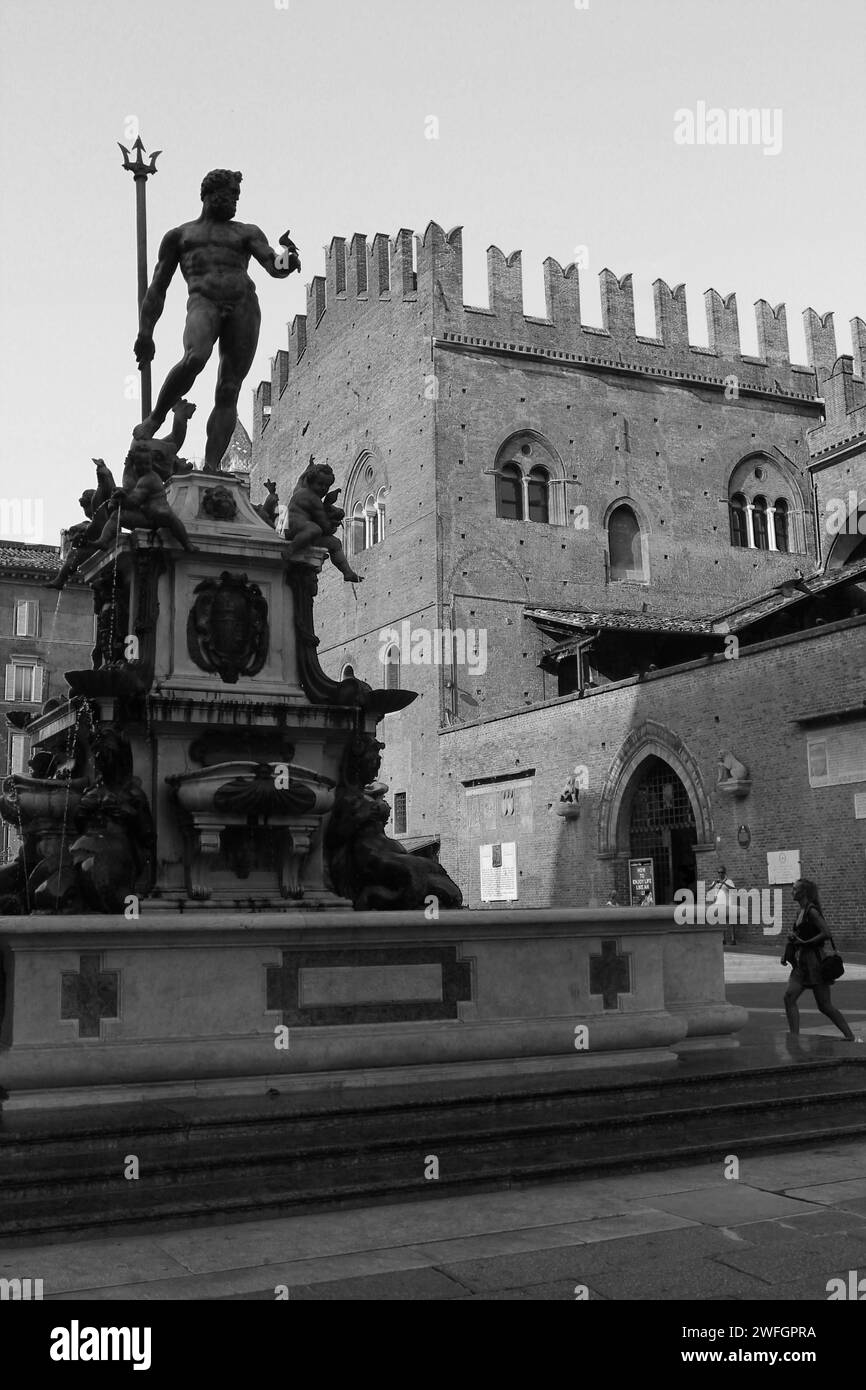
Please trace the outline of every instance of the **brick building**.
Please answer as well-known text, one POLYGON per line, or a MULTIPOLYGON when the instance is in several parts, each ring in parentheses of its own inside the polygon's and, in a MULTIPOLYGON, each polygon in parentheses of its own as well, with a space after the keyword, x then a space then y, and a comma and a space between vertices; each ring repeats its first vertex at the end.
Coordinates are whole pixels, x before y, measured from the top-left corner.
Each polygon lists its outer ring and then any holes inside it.
MULTIPOLYGON (((684 287, 655 282, 656 336, 635 333, 631 277, 601 272, 602 327, 582 323, 578 269, 545 262, 546 317, 523 313, 520 253, 488 252, 489 308, 463 304, 461 234, 430 225, 423 237, 333 239, 324 276, 313 278, 307 305, 255 396, 252 483, 255 501, 265 477, 277 478, 283 502, 311 453, 332 465, 344 494, 346 547, 365 583, 352 590, 330 570, 316 606, 323 664, 336 675, 346 666, 373 684, 401 684, 421 697, 383 725, 395 831, 407 844, 440 843, 442 860, 478 905, 482 859, 509 848, 520 902, 602 901, 639 851, 653 860, 660 899, 725 853, 734 877, 767 883, 767 853, 801 848, 804 873, 811 862, 808 837, 845 794, 805 783, 809 813, 769 841, 766 797, 800 795, 806 724, 781 734, 767 673, 798 670, 789 718, 810 717, 840 701, 840 675, 862 641, 858 528, 830 536, 826 526, 829 503, 863 492, 864 322, 852 322, 856 359, 837 358, 832 315, 805 314, 808 365, 789 362, 785 307, 756 304, 759 356, 741 354, 736 299, 707 291, 708 349, 689 345, 684 287), (713 792, 720 749, 749 767, 751 788, 713 792), (580 815, 555 815, 563 783, 576 766, 582 769, 580 815), (659 825, 628 810, 640 786, 643 807, 672 796, 659 825)), ((501 891, 502 865, 490 863, 485 894, 501 891)))
MULTIPOLYGON (((3 735, 0 741, 0 778, 12 772, 27 773, 30 752, 26 726, 27 716, 36 714, 47 699, 68 694, 64 671, 89 667, 94 638, 93 597, 88 587, 70 584, 61 593, 43 588, 46 580, 57 572, 62 559, 59 547, 0 540, 0 665, 4 673, 3 702, 0 708, 3 735)), ((7 862, 18 853, 18 838, 13 827, 3 823, 0 844, 0 862, 7 862)))

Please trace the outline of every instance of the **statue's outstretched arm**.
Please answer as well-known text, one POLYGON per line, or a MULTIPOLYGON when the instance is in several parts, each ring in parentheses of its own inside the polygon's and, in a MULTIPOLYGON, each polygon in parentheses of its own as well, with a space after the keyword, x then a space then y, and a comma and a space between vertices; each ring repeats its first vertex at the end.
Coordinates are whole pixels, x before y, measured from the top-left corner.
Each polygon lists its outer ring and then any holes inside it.
POLYGON ((277 264, 277 254, 269 244, 262 230, 254 225, 249 225, 247 229, 246 248, 254 259, 274 278, 287 278, 292 272, 301 268, 301 263, 297 248, 286 232, 280 239, 280 243, 286 250, 279 258, 282 264, 277 264))

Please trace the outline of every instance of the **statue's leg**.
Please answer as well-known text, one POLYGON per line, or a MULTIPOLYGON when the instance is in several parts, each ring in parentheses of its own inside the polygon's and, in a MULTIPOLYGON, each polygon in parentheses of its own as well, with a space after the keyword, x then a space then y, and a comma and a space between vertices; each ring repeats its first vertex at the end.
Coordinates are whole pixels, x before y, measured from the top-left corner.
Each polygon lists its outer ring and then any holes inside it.
POLYGON ((332 563, 343 576, 346 582, 358 583, 363 582, 363 577, 358 575, 350 566, 341 544, 335 536, 328 536, 322 538, 318 543, 328 550, 332 563))
POLYGON ((252 365, 258 343, 261 315, 257 296, 251 294, 240 302, 224 321, 219 336, 219 363, 214 408, 207 423, 207 442, 203 468, 205 472, 218 473, 222 459, 231 440, 237 421, 237 403, 241 387, 252 365))
POLYGON ((167 507, 167 515, 161 523, 180 543, 186 551, 193 552, 196 548, 192 543, 183 522, 167 507))
POLYGON ((82 546, 71 549, 67 558, 53 580, 44 582, 43 587, 62 590, 70 577, 77 569, 88 552, 82 546))
POLYGON ((132 530, 139 528, 151 528, 152 524, 148 516, 136 508, 121 507, 119 511, 111 515, 95 545, 96 550, 109 550, 118 536, 121 528, 132 530))
POLYGON ((152 439, 169 413, 192 385, 210 357, 219 333, 220 312, 216 304, 199 294, 192 294, 188 300, 187 316, 183 339, 184 356, 169 372, 150 415, 133 430, 133 439, 152 439))
POLYGON ((294 554, 312 545, 324 545, 321 529, 314 522, 310 522, 306 525, 298 528, 288 539, 290 548, 290 553, 294 554))

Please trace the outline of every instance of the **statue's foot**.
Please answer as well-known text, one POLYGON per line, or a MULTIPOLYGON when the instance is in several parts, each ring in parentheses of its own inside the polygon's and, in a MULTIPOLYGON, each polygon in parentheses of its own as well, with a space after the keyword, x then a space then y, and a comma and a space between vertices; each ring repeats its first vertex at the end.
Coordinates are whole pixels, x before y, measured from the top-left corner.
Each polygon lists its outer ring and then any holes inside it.
POLYGON ((151 415, 134 427, 132 434, 133 440, 147 440, 154 437, 161 422, 156 422, 151 415))
POLYGON ((218 464, 215 465, 205 460, 202 466, 202 471, 205 473, 215 475, 220 475, 222 471, 218 464))

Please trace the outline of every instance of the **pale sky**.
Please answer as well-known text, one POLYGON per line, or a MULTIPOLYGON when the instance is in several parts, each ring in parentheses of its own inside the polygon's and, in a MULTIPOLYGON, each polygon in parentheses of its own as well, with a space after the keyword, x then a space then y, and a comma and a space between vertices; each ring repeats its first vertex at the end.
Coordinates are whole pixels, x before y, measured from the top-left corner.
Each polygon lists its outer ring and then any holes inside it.
MULTIPOLYGON (((584 320, 601 325, 596 275, 603 267, 634 274, 638 332, 653 334, 651 281, 687 282, 692 342, 706 343, 703 290, 737 291, 744 352, 757 350, 752 304, 758 297, 787 302, 792 358, 805 362, 801 310, 835 311, 838 350, 851 352, 849 318, 866 315, 864 135, 866 8, 861 0, 594 0, 583 10, 571 0, 365 0, 150 0, 0 0, 0 147, 2 154, 0 289, 0 498, 41 502, 45 531, 21 538, 56 542, 60 527, 81 519, 76 498, 93 480, 91 456, 102 456, 119 474, 139 405, 126 395, 137 325, 133 185, 117 147, 137 118, 146 148, 163 150, 148 188, 149 270, 163 231, 200 213, 199 181, 212 166, 238 168, 245 175, 238 216, 262 226, 273 245, 288 226, 302 253, 303 275, 278 283, 253 264, 263 315, 259 354, 241 397, 241 419, 251 427, 251 392, 287 339, 287 322, 305 307, 305 283, 324 268, 324 248, 333 236, 463 224, 467 302, 486 304, 486 246, 523 250, 526 312, 544 312, 542 261, 551 254, 565 265, 584 244, 591 263, 581 277, 584 320), (781 151, 767 156, 762 147, 675 143, 675 111, 720 106, 781 111, 781 151), (439 140, 424 138, 430 115, 439 118, 439 140)), ((156 333, 155 390, 179 354, 186 289, 178 274, 156 333)), ((214 360, 189 395, 199 404, 184 453, 201 458, 215 372, 214 360)))

